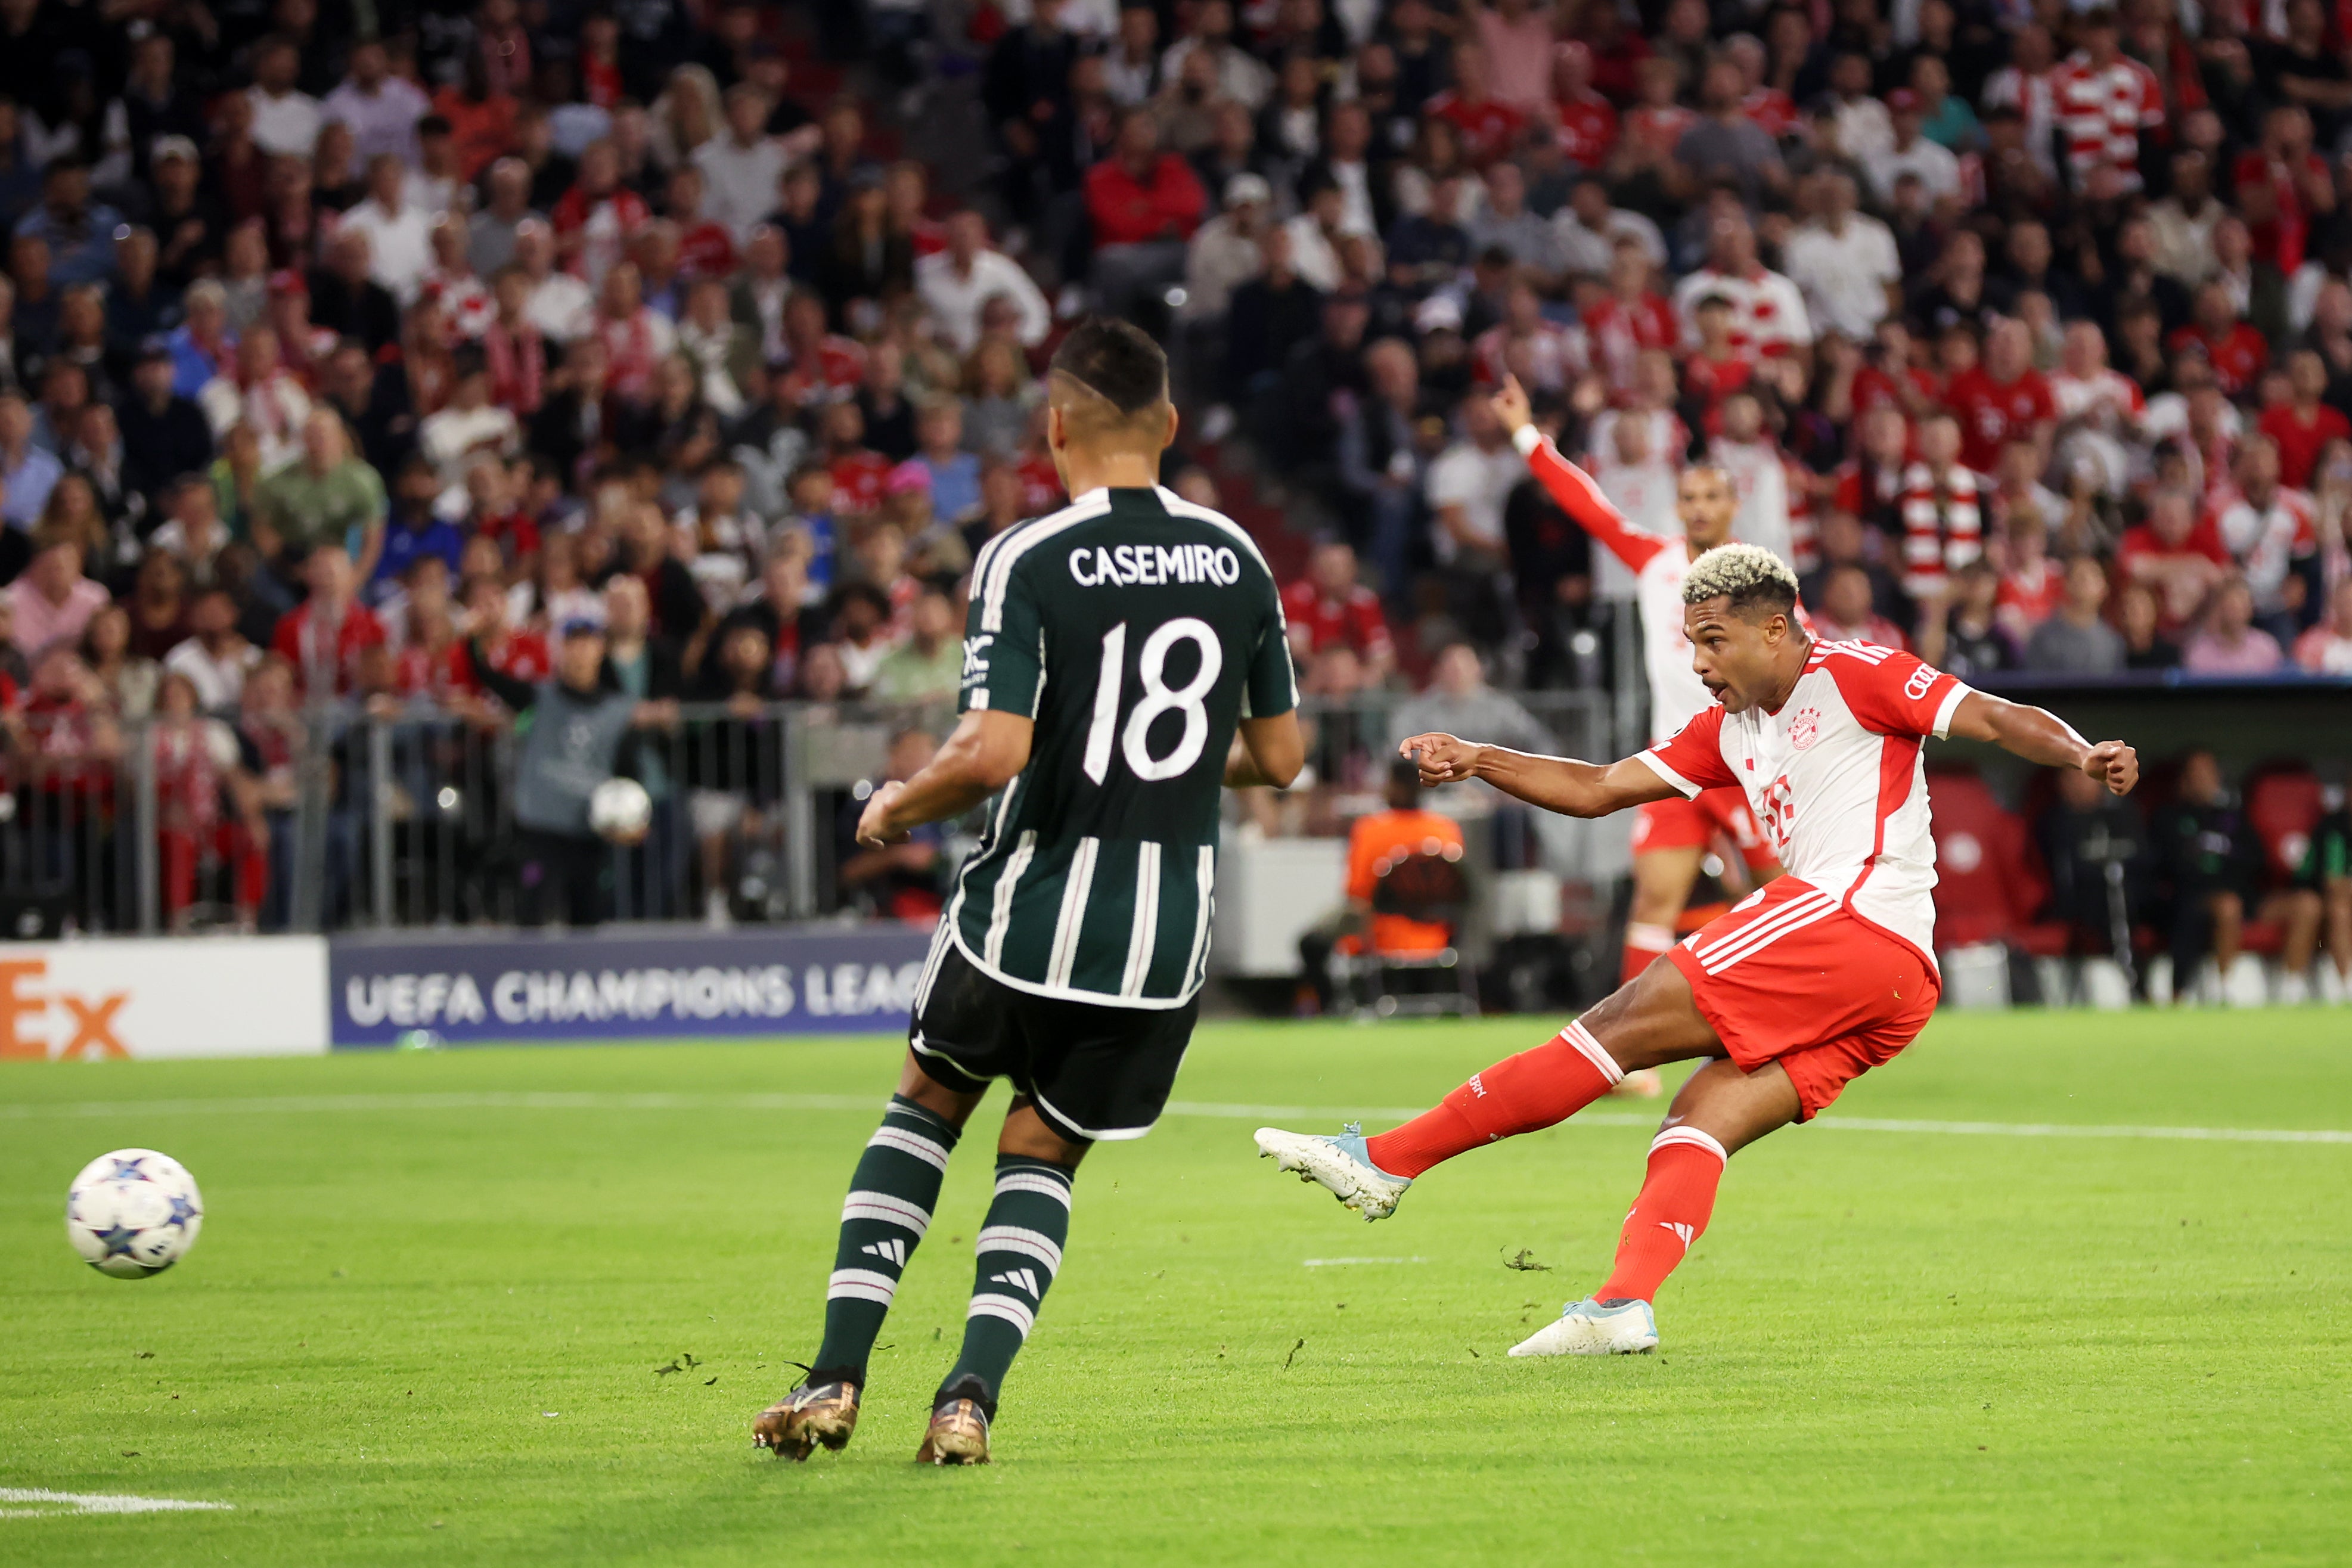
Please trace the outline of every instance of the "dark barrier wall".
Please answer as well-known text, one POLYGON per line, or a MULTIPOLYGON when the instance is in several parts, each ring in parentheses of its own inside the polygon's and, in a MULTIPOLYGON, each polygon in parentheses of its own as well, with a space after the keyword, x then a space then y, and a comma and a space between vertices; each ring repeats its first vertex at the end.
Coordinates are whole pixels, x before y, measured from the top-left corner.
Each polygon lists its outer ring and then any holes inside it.
POLYGON ((333 938, 329 956, 331 1042, 338 1049, 391 1046, 410 1030, 429 1030, 449 1042, 671 1039, 688 1036, 904 1031, 929 946, 929 930, 893 925, 855 927, 779 927, 722 932, 691 929, 528 936, 474 932, 333 938))

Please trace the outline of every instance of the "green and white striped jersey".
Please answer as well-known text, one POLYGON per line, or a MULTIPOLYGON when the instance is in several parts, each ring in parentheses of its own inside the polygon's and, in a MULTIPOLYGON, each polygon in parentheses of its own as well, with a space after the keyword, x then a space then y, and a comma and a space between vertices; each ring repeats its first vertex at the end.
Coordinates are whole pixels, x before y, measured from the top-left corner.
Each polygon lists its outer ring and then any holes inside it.
POLYGON ((963 867, 943 924, 973 964, 1004 983, 1036 994, 1139 1009, 1177 1008, 1195 994, 1204 976, 1224 762, 1240 718, 1289 712, 1298 700, 1276 584, 1247 533, 1231 519, 1159 488, 1095 489, 1058 513, 1020 523, 987 544, 974 564, 961 706, 1026 714, 1036 722, 1030 762, 992 804, 982 845, 963 867))

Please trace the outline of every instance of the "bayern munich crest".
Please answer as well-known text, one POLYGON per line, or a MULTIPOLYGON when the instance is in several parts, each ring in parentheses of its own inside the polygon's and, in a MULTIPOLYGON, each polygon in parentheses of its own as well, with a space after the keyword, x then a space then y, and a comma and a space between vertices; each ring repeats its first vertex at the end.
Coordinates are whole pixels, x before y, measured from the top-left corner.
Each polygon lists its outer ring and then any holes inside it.
POLYGON ((1799 711, 1792 719, 1790 728, 1790 738, 1792 747, 1798 750, 1807 749, 1818 737, 1820 729, 1820 715, 1818 709, 1809 706, 1799 711))

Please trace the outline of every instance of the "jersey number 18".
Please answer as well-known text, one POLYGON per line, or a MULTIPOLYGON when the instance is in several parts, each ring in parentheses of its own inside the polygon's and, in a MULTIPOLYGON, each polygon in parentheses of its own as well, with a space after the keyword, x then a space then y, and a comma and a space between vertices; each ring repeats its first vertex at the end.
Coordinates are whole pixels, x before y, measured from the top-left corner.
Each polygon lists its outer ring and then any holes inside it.
POLYGON ((1198 762, 1207 741, 1209 722, 1205 701, 1222 670, 1222 648, 1213 628, 1196 617, 1182 617, 1160 625, 1142 643, 1138 672, 1143 693, 1122 729, 1118 724, 1129 622, 1121 622, 1104 634, 1095 705, 1084 752, 1083 772, 1098 786, 1107 779, 1115 738, 1129 768, 1142 781, 1161 781, 1185 773, 1198 762), (1166 684, 1165 670, 1170 653, 1180 640, 1195 643, 1201 658, 1198 670, 1185 685, 1173 689, 1166 684), (1148 735, 1154 721, 1169 711, 1181 715, 1182 729, 1175 747, 1164 757, 1152 757, 1148 735))

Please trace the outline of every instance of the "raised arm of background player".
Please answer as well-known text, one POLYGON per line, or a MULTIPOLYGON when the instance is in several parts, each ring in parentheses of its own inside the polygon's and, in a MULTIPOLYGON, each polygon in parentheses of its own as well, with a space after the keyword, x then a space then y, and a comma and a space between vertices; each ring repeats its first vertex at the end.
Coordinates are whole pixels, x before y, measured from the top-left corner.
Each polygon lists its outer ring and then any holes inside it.
POLYGON ((1529 399, 1515 377, 1508 376, 1492 400, 1493 410, 1539 483, 1570 518, 1637 575, 1658 552, 1676 541, 1631 525, 1587 473, 1564 457, 1554 444, 1533 426, 1529 399))
MULTIPOLYGON (((1606 764, 1531 755, 1433 733, 1408 737, 1400 744, 1400 756, 1417 758, 1424 788, 1478 779, 1525 802, 1568 816, 1594 819, 1650 801, 1676 798, 1680 793, 1638 757, 1606 764)), ((2037 765, 2079 769, 2120 797, 2135 787, 2138 772, 2136 752, 2124 741, 2089 743, 2051 712, 1972 691, 1956 709, 1948 732, 1950 737, 1989 742, 2037 765)))
MULTIPOLYGON (((1024 716, 983 709, 967 712, 930 763, 907 781, 886 783, 875 792, 861 815, 856 836, 860 843, 875 848, 902 839, 916 826, 959 817, 996 794, 1027 767, 1034 734, 1034 721, 1024 716)), ((1223 781, 1228 789, 1265 785, 1286 789, 1304 766, 1305 746, 1295 709, 1275 716, 1240 719, 1235 750, 1229 756, 1223 781)))

